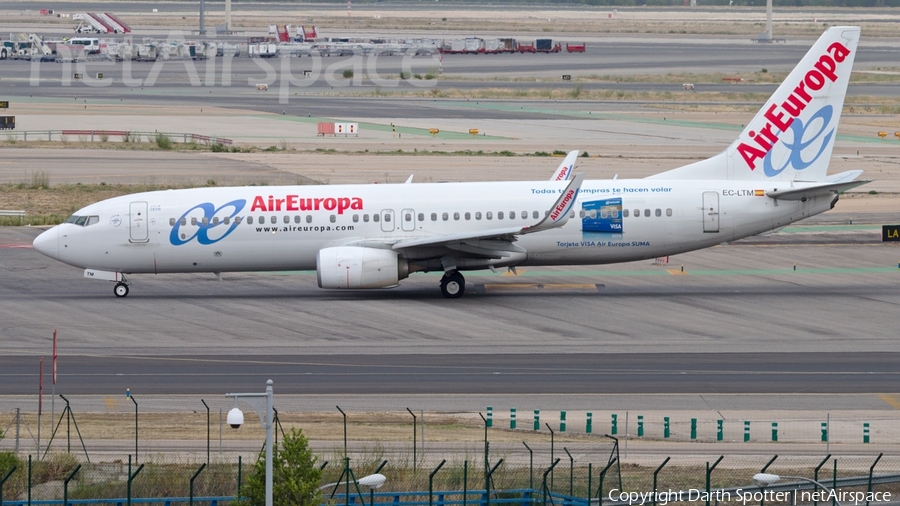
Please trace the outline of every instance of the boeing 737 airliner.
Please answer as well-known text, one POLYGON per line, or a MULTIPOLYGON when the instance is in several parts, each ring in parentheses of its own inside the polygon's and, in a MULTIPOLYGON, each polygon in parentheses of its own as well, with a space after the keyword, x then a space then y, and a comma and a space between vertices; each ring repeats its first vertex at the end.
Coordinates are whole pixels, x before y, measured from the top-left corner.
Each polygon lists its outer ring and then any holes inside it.
POLYGON ((208 188, 150 192, 109 199, 84 208, 35 239, 34 248, 45 255, 83 269, 86 277, 115 281, 114 295, 125 298, 130 289, 125 274, 248 271, 317 270, 318 286, 328 289, 392 288, 413 272, 444 271, 440 284, 444 297, 462 297, 466 286, 462 271, 522 266, 596 264, 632 261, 691 251, 775 229, 833 208, 841 191, 866 183, 855 180, 862 171, 826 175, 860 34, 859 27, 829 27, 733 143, 716 156, 644 179, 584 181, 584 174, 571 175, 576 153, 570 154, 550 180, 523 182, 208 188))

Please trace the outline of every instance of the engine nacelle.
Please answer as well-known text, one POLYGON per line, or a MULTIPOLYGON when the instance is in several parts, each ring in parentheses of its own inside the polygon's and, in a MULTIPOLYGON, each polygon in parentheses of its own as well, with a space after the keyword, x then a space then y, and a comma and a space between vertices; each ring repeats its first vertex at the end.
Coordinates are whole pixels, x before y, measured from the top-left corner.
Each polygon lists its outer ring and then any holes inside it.
POLYGON ((363 247, 344 246, 325 248, 319 251, 317 255, 317 271, 318 287, 328 289, 352 289, 383 288, 396 286, 400 280, 408 277, 408 264, 406 260, 399 257, 398 253, 392 250, 363 247))

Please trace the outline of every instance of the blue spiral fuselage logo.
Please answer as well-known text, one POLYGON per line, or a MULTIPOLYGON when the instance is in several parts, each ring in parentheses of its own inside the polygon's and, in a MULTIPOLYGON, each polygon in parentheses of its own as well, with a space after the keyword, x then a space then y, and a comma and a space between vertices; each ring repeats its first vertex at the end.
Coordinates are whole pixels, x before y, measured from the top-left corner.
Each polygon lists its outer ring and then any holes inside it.
POLYGON ((805 125, 799 117, 794 120, 789 127, 793 138, 790 143, 782 139, 782 144, 791 152, 784 163, 778 168, 773 167, 772 160, 774 149, 768 152, 764 158, 763 168, 766 177, 775 177, 789 167, 799 171, 806 169, 818 160, 830 143, 835 131, 833 127, 829 130, 830 123, 833 116, 833 109, 832 105, 826 105, 810 117, 805 125), (805 150, 819 142, 818 151, 807 161, 803 156, 805 150), (816 124, 818 120, 819 129, 807 137, 807 131, 811 125, 816 124))
POLYGON ((199 204, 189 209, 177 220, 170 234, 170 243, 176 246, 182 245, 196 239, 199 244, 210 245, 222 240, 234 231, 239 224, 233 219, 246 205, 246 199, 238 199, 216 207, 210 202, 199 204), (202 216, 193 215, 197 222, 191 221, 189 226, 195 231, 190 235, 181 233, 182 222, 187 223, 187 217, 198 210, 202 211, 202 216), (223 218, 228 217, 227 223, 223 218))

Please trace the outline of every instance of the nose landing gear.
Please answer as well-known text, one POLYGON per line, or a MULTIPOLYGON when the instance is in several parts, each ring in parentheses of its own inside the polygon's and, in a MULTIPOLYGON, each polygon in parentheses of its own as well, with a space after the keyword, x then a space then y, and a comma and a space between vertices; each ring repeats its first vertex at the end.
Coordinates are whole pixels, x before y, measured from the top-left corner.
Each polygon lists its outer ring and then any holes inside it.
POLYGON ((447 298, 459 298, 463 296, 465 289, 465 278, 459 271, 453 270, 445 273, 440 282, 440 287, 443 295, 447 298))
POLYGON ((116 297, 121 298, 126 297, 129 293, 129 287, 130 283, 123 279, 123 280, 117 283, 114 288, 114 293, 116 297))

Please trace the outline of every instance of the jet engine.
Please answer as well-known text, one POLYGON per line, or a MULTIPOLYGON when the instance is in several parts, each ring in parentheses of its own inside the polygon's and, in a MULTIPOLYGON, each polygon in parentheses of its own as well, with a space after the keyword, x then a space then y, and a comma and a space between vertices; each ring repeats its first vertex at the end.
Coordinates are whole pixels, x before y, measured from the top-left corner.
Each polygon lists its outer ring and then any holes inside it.
POLYGON ((317 271, 318 287, 328 289, 359 289, 392 287, 398 285, 400 279, 408 278, 409 270, 407 261, 399 257, 398 253, 392 250, 365 247, 343 246, 325 248, 320 250, 317 255, 317 271))

